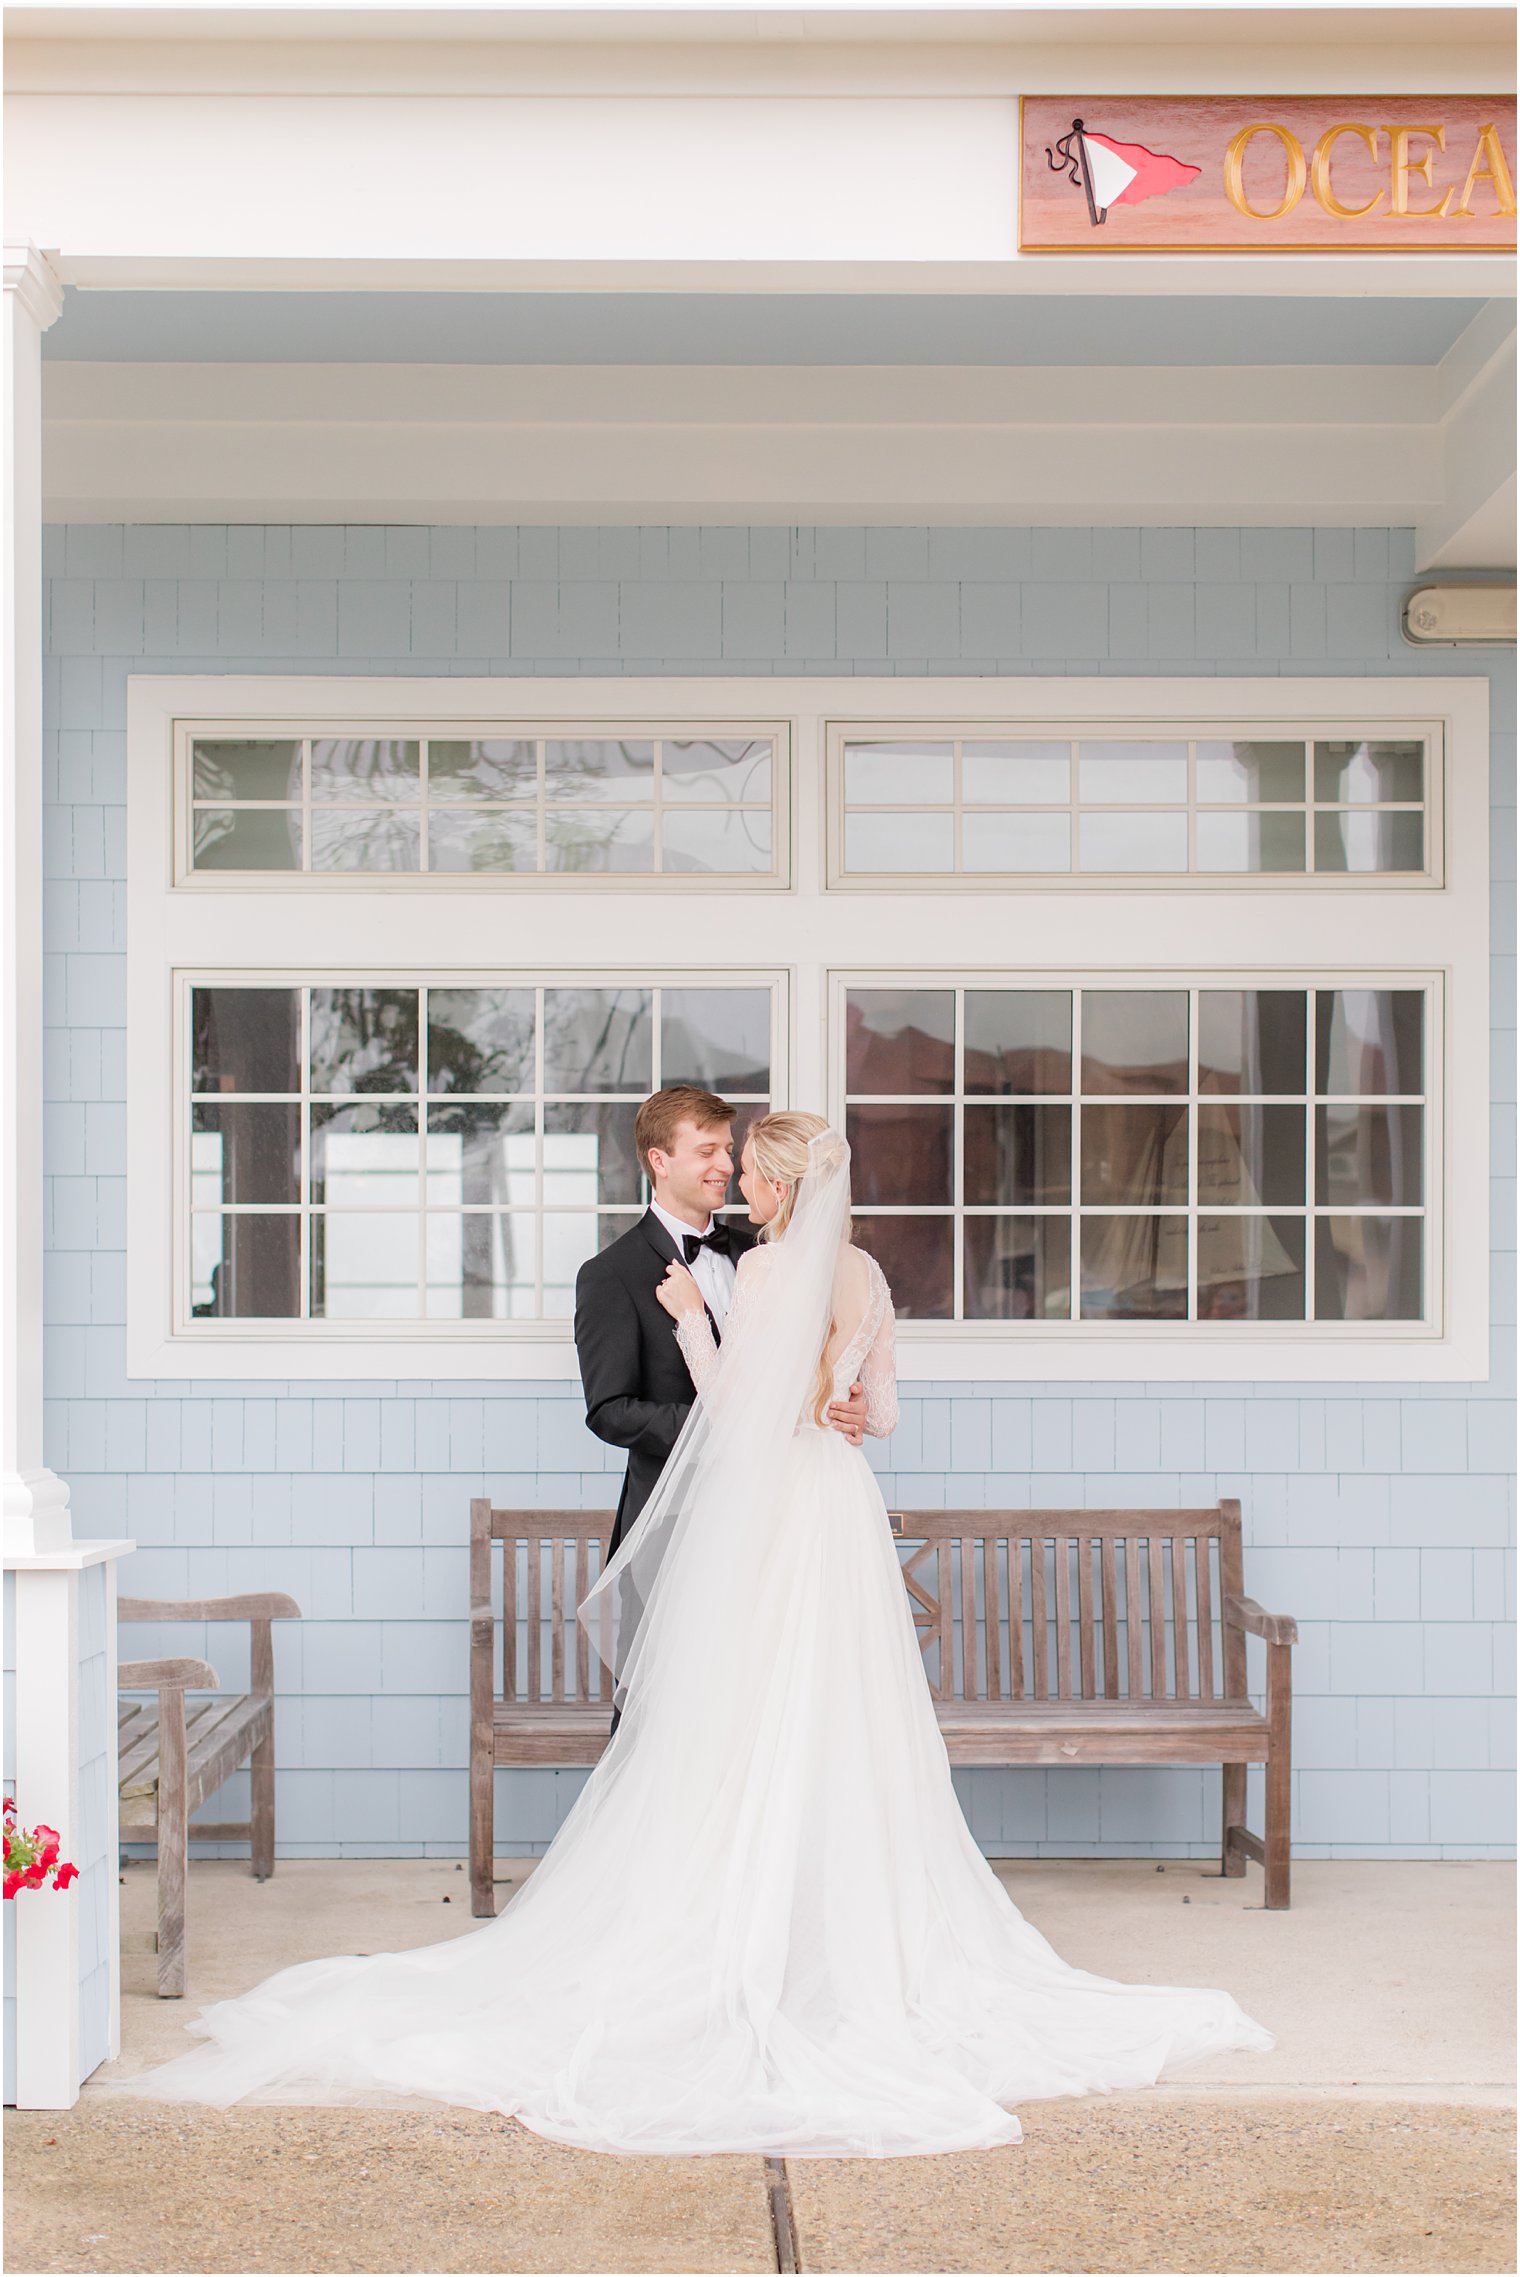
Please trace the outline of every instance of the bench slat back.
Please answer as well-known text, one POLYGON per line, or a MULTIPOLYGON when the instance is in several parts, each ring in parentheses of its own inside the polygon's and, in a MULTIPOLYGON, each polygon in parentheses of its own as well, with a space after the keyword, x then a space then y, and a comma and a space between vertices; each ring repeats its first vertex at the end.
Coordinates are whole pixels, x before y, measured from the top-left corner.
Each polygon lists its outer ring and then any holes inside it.
MULTIPOLYGON (((493 1693, 504 1702, 612 1706, 612 1678, 603 1658, 593 1659, 589 1639, 577 1616, 580 1604, 603 1569, 614 1514, 605 1510, 500 1511, 480 1501, 472 1504, 472 1596, 492 1603, 499 1615, 493 1659, 493 1693)), ((610 1632, 610 1608, 605 1608, 603 1621, 610 1632)))
POLYGON ((1225 1501, 1213 1508, 1159 1511, 1013 1511, 927 1510, 892 1512, 911 1611, 934 1697, 953 1701, 1198 1700, 1245 1697, 1244 1635, 1222 1627, 1223 1599, 1243 1589, 1239 1502, 1225 1501))
MULTIPOLYGON (((1244 1633, 1222 1625, 1223 1599, 1243 1592, 1240 1505, 1229 1499, 1214 1507, 1183 1510, 893 1511, 908 1601, 934 1697, 967 1702, 1245 1698, 1244 1633)), ((609 1511, 509 1511, 472 1503, 472 1598, 497 1610, 492 1690, 506 1702, 611 1706, 613 1680, 603 1660, 594 1660, 577 1609, 602 1569, 613 1518, 609 1511)))

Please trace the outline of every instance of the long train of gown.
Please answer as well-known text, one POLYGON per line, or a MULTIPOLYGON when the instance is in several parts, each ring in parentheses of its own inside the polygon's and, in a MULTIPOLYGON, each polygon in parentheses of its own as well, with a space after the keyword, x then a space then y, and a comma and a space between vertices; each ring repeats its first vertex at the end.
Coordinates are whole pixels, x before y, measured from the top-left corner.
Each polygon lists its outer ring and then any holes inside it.
MULTIPOLYGON (((763 1591, 737 1634, 722 1639, 701 1703, 658 1689, 624 1720, 544 1858, 493 1923, 418 1951, 305 1961, 204 2012, 189 2029, 212 2042, 126 2084, 136 2093, 209 2102, 343 2102, 389 2092, 513 2114, 544 2137, 620 2153, 754 2152, 791 2155, 894 2155, 1017 2142, 1016 2102, 1153 2083, 1164 2068, 1232 2048, 1269 2049, 1274 2040, 1223 1991, 1124 1985, 1068 1965, 1021 1915, 972 1838, 952 1786, 881 1493, 864 1454, 831 1430, 801 1429, 791 1444, 763 1591)), ((890 1351, 891 1311, 874 1322, 871 1361, 890 1351)), ((835 1378, 847 1386, 862 1357, 853 1352, 835 1378)))

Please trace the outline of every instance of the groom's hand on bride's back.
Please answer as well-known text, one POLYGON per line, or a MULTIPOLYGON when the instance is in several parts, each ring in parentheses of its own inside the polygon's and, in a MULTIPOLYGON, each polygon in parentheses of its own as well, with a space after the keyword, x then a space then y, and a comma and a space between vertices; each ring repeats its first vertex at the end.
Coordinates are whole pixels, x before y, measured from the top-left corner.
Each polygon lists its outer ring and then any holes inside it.
POLYGON ((849 1443, 857 1447, 863 1444, 867 1405, 862 1384, 858 1382, 852 1385, 848 1400, 831 1403, 826 1411, 830 1424, 844 1435, 849 1443))

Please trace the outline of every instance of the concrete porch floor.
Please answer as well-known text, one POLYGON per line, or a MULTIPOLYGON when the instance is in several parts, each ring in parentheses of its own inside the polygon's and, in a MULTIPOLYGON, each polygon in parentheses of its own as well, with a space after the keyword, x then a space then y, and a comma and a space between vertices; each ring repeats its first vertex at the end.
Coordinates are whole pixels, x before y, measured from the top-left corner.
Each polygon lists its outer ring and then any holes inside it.
MULTIPOLYGON (((361 2109, 241 2108, 228 2113, 115 2101, 98 2086, 189 2046, 183 2025, 207 2001, 245 1989, 279 1966, 325 1953, 398 1949, 472 1931, 465 1873, 453 1861, 282 1861, 264 1886, 233 1860, 191 1867, 188 1996, 162 2003, 154 1993, 152 1866, 123 1869, 124 2052, 88 2084, 74 2113, 9 2115, 10 2270, 157 2271, 1048 2271, 1512 2270, 1513 1869, 1496 1864, 1306 1862, 1296 1867, 1293 1911, 1265 1913, 1259 1873, 1225 1883, 1201 1861, 1006 1861, 998 1867, 1017 1903, 1072 1962, 1124 1979, 1226 1985, 1279 2039, 1271 2056, 1229 2055, 1147 2092, 1023 2107, 1025 2143, 995 2152, 890 2161, 789 2160, 784 2175, 796 2254, 778 2245, 765 2161, 614 2159, 552 2146, 511 2121, 426 2102, 361 2109)), ((503 1901, 532 1863, 497 1862, 503 1901)))

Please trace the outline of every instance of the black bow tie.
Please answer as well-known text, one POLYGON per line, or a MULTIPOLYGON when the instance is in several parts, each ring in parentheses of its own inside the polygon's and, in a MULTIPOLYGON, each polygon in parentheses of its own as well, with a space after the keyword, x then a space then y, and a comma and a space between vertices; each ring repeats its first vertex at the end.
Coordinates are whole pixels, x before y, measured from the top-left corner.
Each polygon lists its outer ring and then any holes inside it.
POLYGON ((683 1236, 684 1258, 688 1267, 695 1262, 700 1252, 705 1248, 723 1256, 730 1255, 732 1246, 730 1228, 721 1222, 714 1225, 706 1235, 687 1233, 683 1236))

